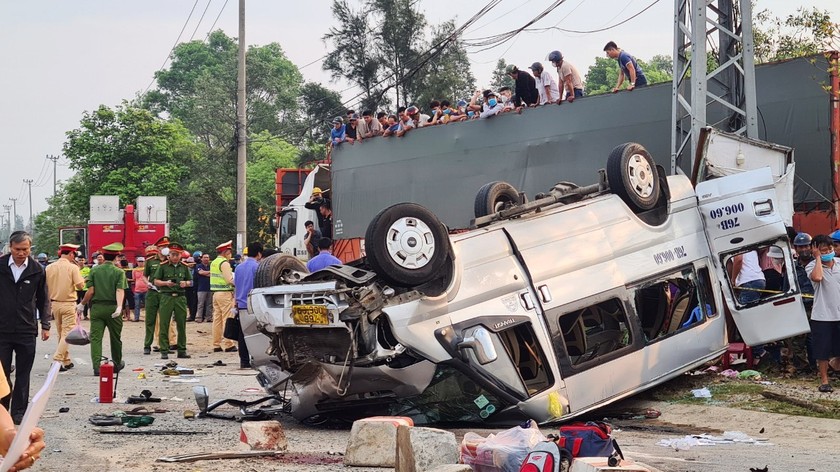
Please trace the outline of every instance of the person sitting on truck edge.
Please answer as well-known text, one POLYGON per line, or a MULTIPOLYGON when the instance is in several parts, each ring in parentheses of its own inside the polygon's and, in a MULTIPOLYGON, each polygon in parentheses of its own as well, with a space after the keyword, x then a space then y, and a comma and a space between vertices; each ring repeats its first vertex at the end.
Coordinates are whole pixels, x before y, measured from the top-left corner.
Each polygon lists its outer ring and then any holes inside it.
POLYGON ((443 117, 443 110, 441 106, 441 102, 438 100, 433 100, 429 103, 429 107, 432 113, 432 115, 429 120, 429 125, 436 125, 442 123, 443 117))
POLYGON ((304 238, 304 244, 308 253, 310 258, 317 255, 317 243, 321 236, 321 232, 315 229, 313 221, 310 220, 305 222, 304 227, 305 225, 306 235, 304 238))
POLYGON ((388 126, 388 114, 384 112, 378 112, 376 115, 376 121, 378 121, 383 132, 388 126))
POLYGON ((332 227, 332 215, 331 206, 329 201, 324 201, 321 205, 319 211, 319 225, 321 234, 323 238, 327 238, 332 239, 333 234, 332 227))
POLYGON ((357 141, 361 141, 362 137, 358 131, 358 121, 357 116, 353 115, 349 117, 349 123, 345 127, 345 141, 352 144, 357 141))
POLYGON ((332 240, 330 238, 324 237, 318 241, 319 254, 307 262, 307 269, 312 273, 332 265, 339 265, 343 263, 331 253, 332 240))
POLYGON ((358 124, 360 136, 364 139, 372 138, 377 136, 381 136, 382 132, 382 127, 378 120, 373 119, 373 112, 369 110, 365 110, 362 114, 362 119, 358 124))
POLYGON ((407 108, 406 113, 409 117, 414 123, 416 128, 423 127, 429 125, 430 118, 428 114, 422 113, 419 107, 413 105, 407 108))
MULTIPOLYGON (((580 74, 575 66, 565 60, 561 52, 555 50, 549 54, 548 59, 556 67, 558 74, 558 79, 561 87, 566 93, 565 100, 571 103, 577 98, 583 97, 583 83, 580 74)), ((558 104, 562 103, 562 92, 557 102, 558 104)))
POLYGON ((503 106, 503 112, 508 112, 516 109, 513 103, 512 98, 512 90, 507 86, 502 86, 498 92, 499 98, 503 106))
POLYGON ((506 73, 515 80, 515 93, 513 97, 514 103, 517 107, 524 104, 526 106, 536 106, 539 102, 539 94, 536 87, 536 81, 528 72, 520 71, 515 65, 509 64, 506 69, 506 73))
POLYGON ((312 193, 308 202, 304 204, 305 209, 315 210, 318 216, 319 224, 319 228, 322 224, 322 218, 320 214, 320 208, 322 204, 329 201, 323 194, 322 190, 318 187, 313 187, 312 193))
POLYGON ((383 132, 383 137, 393 136, 401 129, 401 125, 396 115, 393 114, 388 116, 387 121, 387 125, 383 132))
POLYGON ((618 92, 626 77, 628 78, 629 84, 625 90, 631 91, 635 88, 646 86, 647 82, 646 78, 641 68, 633 56, 619 48, 614 41, 610 41, 605 45, 604 50, 608 57, 617 60, 620 67, 619 74, 616 85, 613 89, 613 93, 618 92))
POLYGON ((828 366, 831 359, 840 355, 840 266, 837 262, 832 245, 832 241, 827 235, 818 235, 813 240, 812 249, 815 259, 807 265, 806 270, 815 290, 812 314, 810 324, 813 341, 813 352, 816 360, 821 383, 817 390, 827 393, 833 391, 828 378, 828 366))
POLYGON ((544 105, 558 102, 562 96, 556 80, 554 78, 549 72, 545 70, 540 62, 534 62, 529 68, 534 76, 540 98, 539 105, 544 105))
POLYGON ((337 117, 332 120, 333 126, 330 133, 330 143, 334 146, 339 145, 346 140, 346 130, 345 126, 341 117, 337 117))

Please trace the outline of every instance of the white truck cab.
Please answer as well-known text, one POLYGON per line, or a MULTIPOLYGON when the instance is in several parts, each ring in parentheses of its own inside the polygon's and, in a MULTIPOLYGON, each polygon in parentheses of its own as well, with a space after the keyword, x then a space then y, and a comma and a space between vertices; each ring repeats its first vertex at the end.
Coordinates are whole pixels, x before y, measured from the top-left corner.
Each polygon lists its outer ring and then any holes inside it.
POLYGON ((276 245, 282 253, 291 255, 305 261, 309 259, 309 253, 305 246, 304 239, 306 235, 305 221, 313 221, 317 230, 318 226, 317 210, 305 208, 305 204, 309 201, 313 189, 317 187, 327 192, 330 187, 329 167, 321 163, 313 168, 304 181, 299 195, 292 200, 289 204, 280 210, 279 222, 277 226, 276 245))

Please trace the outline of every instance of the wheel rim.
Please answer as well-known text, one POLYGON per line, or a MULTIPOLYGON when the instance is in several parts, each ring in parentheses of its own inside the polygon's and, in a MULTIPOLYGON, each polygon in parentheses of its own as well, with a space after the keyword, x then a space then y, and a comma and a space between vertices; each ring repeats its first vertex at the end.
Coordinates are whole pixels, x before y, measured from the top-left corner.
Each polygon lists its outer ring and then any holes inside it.
POLYGON ((654 190, 654 174, 648 159, 639 154, 635 154, 629 157, 627 165, 627 169, 628 182, 633 191, 640 197, 647 198, 651 196, 654 190))
POLYGON ((435 241, 430 227, 418 218, 405 217, 397 220, 389 227, 386 242, 388 254, 393 261, 402 268, 411 269, 419 269, 431 262, 435 249, 435 241))

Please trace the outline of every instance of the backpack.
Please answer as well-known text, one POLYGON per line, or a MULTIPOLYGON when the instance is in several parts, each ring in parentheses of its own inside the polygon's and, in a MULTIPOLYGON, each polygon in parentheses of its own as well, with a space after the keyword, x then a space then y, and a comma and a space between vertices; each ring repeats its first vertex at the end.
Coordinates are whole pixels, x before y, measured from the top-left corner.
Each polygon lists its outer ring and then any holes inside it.
POLYGON ((608 462, 611 467, 620 464, 619 458, 623 459, 624 457, 617 443, 611 436, 612 427, 608 424, 601 422, 574 422, 560 427, 558 436, 553 436, 556 440, 559 447, 565 449, 573 458, 580 457, 601 457, 608 458, 608 462))
POLYGON ((560 447, 555 440, 541 442, 531 449, 520 467, 519 472, 568 472, 570 468, 572 457, 570 453, 565 449, 560 447))

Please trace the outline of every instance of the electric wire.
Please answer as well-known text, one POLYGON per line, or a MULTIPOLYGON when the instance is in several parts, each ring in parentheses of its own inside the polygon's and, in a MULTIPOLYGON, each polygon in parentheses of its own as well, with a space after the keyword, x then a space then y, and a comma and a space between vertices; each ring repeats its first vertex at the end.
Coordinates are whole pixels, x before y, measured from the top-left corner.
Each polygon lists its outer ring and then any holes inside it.
POLYGON ((206 35, 204 40, 206 41, 209 37, 218 21, 225 10, 226 6, 227 5, 229 0, 225 0, 225 1, 213 23, 208 31, 207 35, 206 35))
POLYGON ((198 22, 195 27, 193 32, 190 37, 190 41, 192 41, 200 26, 213 0, 208 0, 204 10, 198 22))
POLYGON ((568 33, 583 34, 591 34, 606 31, 622 25, 636 18, 660 2, 660 0, 655 0, 641 10, 633 15, 619 22, 609 26, 590 30, 575 30, 562 28, 555 26, 544 28, 537 28, 527 29, 528 32, 538 32, 551 30, 555 30, 568 33))
MULTIPOLYGON (((157 72, 160 72, 166 65, 169 60, 172 53, 177 46, 194 12, 199 0, 195 0, 194 4, 186 20, 183 25, 179 34, 175 42, 170 50, 167 54, 165 59, 163 63, 157 72)), ((145 95, 154 83, 156 79, 153 76, 152 80, 146 88, 141 95, 145 95)))

